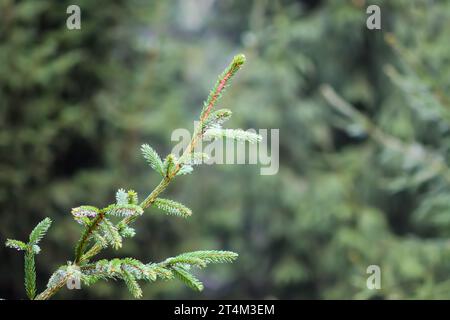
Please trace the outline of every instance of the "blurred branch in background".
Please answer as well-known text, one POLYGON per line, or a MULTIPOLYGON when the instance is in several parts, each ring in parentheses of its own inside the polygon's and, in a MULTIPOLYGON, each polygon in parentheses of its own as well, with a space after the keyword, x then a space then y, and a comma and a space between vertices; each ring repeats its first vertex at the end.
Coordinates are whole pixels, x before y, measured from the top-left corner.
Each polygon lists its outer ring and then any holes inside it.
POLYGON ((382 131, 367 117, 362 113, 358 111, 340 96, 336 93, 334 89, 328 85, 321 85, 321 93, 331 106, 359 126, 362 131, 366 133, 378 143, 384 147, 401 154, 405 158, 405 163, 409 163, 409 167, 419 164, 425 167, 420 173, 415 175, 413 179, 414 183, 419 184, 424 182, 440 174, 450 183, 450 170, 441 154, 437 152, 429 150, 424 146, 416 142, 409 144, 403 142, 399 139, 382 131))

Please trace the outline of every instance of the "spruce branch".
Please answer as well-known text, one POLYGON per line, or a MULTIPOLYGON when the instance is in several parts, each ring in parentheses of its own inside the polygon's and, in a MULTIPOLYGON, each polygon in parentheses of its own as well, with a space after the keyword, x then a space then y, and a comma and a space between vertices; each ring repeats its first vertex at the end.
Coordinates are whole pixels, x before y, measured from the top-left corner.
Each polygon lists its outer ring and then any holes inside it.
POLYGON ((163 168, 163 170, 164 176, 170 179, 175 175, 176 175, 176 172, 175 171, 177 167, 176 166, 177 161, 176 157, 172 154, 169 154, 164 161, 163 168))
POLYGON ((93 234, 99 226, 102 221, 105 217, 104 213, 100 211, 93 221, 90 222, 86 227, 79 240, 77 245, 75 249, 75 263, 79 262, 81 258, 88 241, 93 234))
POLYGON ((172 271, 176 277, 182 281, 189 287, 193 289, 198 291, 202 291, 204 287, 201 281, 196 278, 196 277, 186 270, 186 268, 181 266, 174 266, 173 268, 172 266, 172 271))
POLYGON ((209 158, 208 154, 201 152, 193 152, 185 159, 180 159, 184 164, 185 165, 190 165, 191 167, 194 165, 199 165, 207 161, 209 158))
POLYGON ((27 248, 27 244, 21 241, 12 239, 7 239, 6 243, 5 244, 6 247, 18 250, 19 251, 26 251, 28 247, 27 248))
POLYGON ((154 202, 153 204, 158 208, 166 212, 167 214, 180 216, 185 218, 192 215, 192 211, 188 208, 182 204, 171 200, 161 198, 157 198, 154 202))
POLYGON ((263 139, 260 135, 242 130, 238 129, 230 129, 210 128, 205 133, 205 137, 214 139, 227 138, 234 140, 243 142, 247 141, 250 143, 254 143, 259 142, 263 139))
POLYGON ((56 293, 63 287, 66 286, 69 279, 77 278, 81 278, 82 274, 78 266, 75 264, 68 263, 70 265, 62 266, 55 271, 50 278, 47 284, 47 288, 45 290, 35 297, 35 300, 47 300, 56 293))
POLYGON ((40 222, 32 231, 30 234, 29 239, 29 244, 38 244, 40 241, 44 236, 50 227, 52 222, 50 218, 46 218, 40 222))
POLYGON ((134 237, 135 233, 135 229, 131 227, 125 225, 119 224, 118 223, 117 228, 120 234, 123 238, 130 238, 134 237))
POLYGON ((143 214, 143 210, 140 206, 133 204, 118 204, 116 205, 112 205, 108 207, 106 211, 106 215, 119 216, 119 217, 136 216, 141 215, 143 214))
POLYGON ((184 164, 180 169, 176 175, 178 176, 179 175, 184 175, 191 174, 193 172, 193 168, 192 166, 188 164, 184 164))
POLYGON ((36 293, 36 277, 35 264, 34 253, 30 251, 25 252, 24 261, 24 266, 25 272, 24 283, 26 292, 29 299, 33 299, 35 297, 36 293))
POLYGON ((203 251, 197 251, 185 253, 179 255, 175 257, 169 258, 158 264, 164 267, 173 265, 178 264, 187 264, 199 267, 203 267, 211 263, 228 263, 232 262, 238 258, 238 254, 233 252, 228 251, 210 250, 203 251))
POLYGON ((232 114, 231 110, 227 109, 219 109, 221 110, 214 111, 204 122, 203 126, 203 130, 204 130, 215 127, 216 128, 220 128, 226 121, 230 119, 232 114))
POLYGON ((36 282, 35 259, 35 255, 40 253, 41 250, 38 244, 43 238, 50 227, 52 222, 50 218, 46 218, 38 223, 29 235, 29 239, 28 243, 23 242, 18 240, 8 239, 5 244, 7 247, 15 249, 19 251, 24 251, 24 284, 26 293, 29 299, 33 299, 36 294, 36 282))
POLYGON ((122 268, 121 276, 128 288, 128 289, 132 295, 136 298, 138 298, 142 297, 142 290, 136 280, 134 276, 124 268, 122 268))
POLYGON ((53 296, 55 294, 63 287, 67 284, 68 279, 70 279, 71 275, 65 272, 61 272, 57 278, 54 273, 50 279, 46 289, 35 297, 34 300, 47 300, 53 296))
POLYGON ((242 66, 245 62, 245 56, 242 54, 240 54, 235 56, 232 62, 219 77, 214 87, 211 91, 207 99, 204 104, 204 107, 201 114, 200 119, 203 122, 208 118, 209 114, 214 107, 217 102, 221 97, 225 89, 228 85, 230 80, 235 74, 242 66))
POLYGON ((195 258, 203 260, 205 264, 216 263, 230 263, 237 259, 238 254, 230 251, 208 250, 204 251, 196 251, 192 252, 184 253, 178 256, 178 258, 195 258))
POLYGON ((122 247, 122 238, 119 232, 114 224, 106 218, 104 218, 101 223, 100 226, 101 230, 103 231, 104 237, 107 241, 113 248, 117 250, 122 247))
POLYGON ((229 137, 242 141, 259 142, 259 136, 240 130, 221 129, 222 124, 231 117, 231 111, 227 109, 213 110, 232 78, 245 62, 244 55, 237 55, 220 76, 205 102, 191 140, 179 159, 173 154, 166 155, 164 162, 154 149, 147 144, 142 145, 141 150, 144 157, 151 167, 161 175, 162 180, 139 205, 137 193, 132 190, 119 189, 116 194, 115 203, 101 209, 91 206, 82 206, 72 209, 72 214, 76 221, 82 225, 84 229, 76 246, 74 260, 56 270, 49 279, 46 289, 36 296, 34 265, 34 257, 40 250, 37 245, 51 225, 51 219, 45 219, 31 232, 29 244, 10 239, 5 243, 9 248, 25 251, 25 283, 28 296, 37 300, 48 299, 61 289, 71 277, 78 277, 87 285, 91 285, 100 280, 115 279, 122 279, 133 296, 138 298, 143 295, 137 280, 154 281, 159 278, 166 280, 178 278, 195 290, 203 290, 203 285, 190 271, 191 267, 202 268, 211 263, 222 263, 234 261, 238 255, 228 251, 196 251, 181 254, 158 263, 151 262, 146 264, 132 258, 90 261, 109 245, 118 250, 122 245, 123 239, 133 237, 136 232, 129 225, 142 215, 145 209, 153 205, 169 214, 187 217, 192 214, 190 209, 177 202, 159 197, 166 189, 175 177, 191 173, 194 165, 202 163, 207 158, 206 154, 194 152, 197 143, 205 137, 205 133, 229 137), (116 224, 112 221, 121 218, 116 224))
POLYGON ((127 195, 128 193, 128 203, 132 205, 138 205, 138 195, 136 191, 132 190, 128 190, 127 195))
POLYGON ((71 213, 75 220, 76 221, 80 224, 85 226, 89 224, 91 218, 96 218, 99 213, 99 209, 95 207, 91 206, 81 206, 76 208, 72 208, 71 213))
POLYGON ((156 151, 151 147, 147 144, 143 144, 141 147, 141 151, 144 157, 152 168, 156 171, 162 175, 164 175, 163 164, 163 163, 160 157, 156 151))
POLYGON ((119 205, 123 205, 128 204, 128 193, 123 189, 119 189, 116 194, 116 204, 119 205))
POLYGON ((174 275, 172 271, 166 268, 162 267, 157 264, 151 263, 150 262, 147 266, 149 270, 150 270, 156 274, 157 276, 158 277, 164 280, 170 280, 174 278, 174 275))
POLYGON ((421 177, 421 179, 440 175, 449 183, 450 181, 450 169, 441 155, 437 152, 428 148, 425 146, 415 142, 413 144, 404 142, 396 137, 389 134, 383 131, 366 116, 337 94, 331 86, 327 85, 322 85, 321 89, 321 93, 329 104, 338 111, 360 126, 363 131, 375 141, 382 146, 386 148, 402 155, 406 158, 414 158, 425 167, 430 168, 426 177, 421 177))

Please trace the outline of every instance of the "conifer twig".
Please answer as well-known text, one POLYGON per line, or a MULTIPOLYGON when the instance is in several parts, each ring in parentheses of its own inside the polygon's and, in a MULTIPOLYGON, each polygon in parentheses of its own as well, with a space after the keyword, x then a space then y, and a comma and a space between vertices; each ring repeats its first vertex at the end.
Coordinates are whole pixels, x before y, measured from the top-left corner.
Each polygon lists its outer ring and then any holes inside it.
MULTIPOLYGON (((217 101, 218 101, 233 75, 240 69, 245 62, 245 56, 242 54, 235 56, 232 62, 219 78, 210 93, 204 105, 204 107, 200 116, 200 120, 194 132, 195 132, 191 140, 180 159, 186 159, 194 150, 196 145, 204 133, 204 125, 211 111, 214 107, 217 101)), ((167 187, 183 166, 183 163, 178 163, 172 173, 166 174, 157 186, 140 205, 144 209, 148 208, 167 187)), ((134 215, 123 219, 120 224, 127 225, 133 222, 136 218, 134 215)), ((98 244, 93 249, 96 255, 102 249, 98 244)))
POLYGON ((220 76, 205 102, 191 141, 178 160, 175 155, 169 154, 163 162, 156 151, 145 143, 140 150, 151 167, 161 175, 162 179, 149 195, 139 204, 137 193, 132 190, 119 189, 116 194, 116 203, 102 209, 89 206, 82 206, 72 209, 73 218, 85 228, 75 248, 75 256, 73 261, 57 269, 50 278, 46 289, 35 297, 35 287, 34 255, 39 253, 40 249, 37 244, 45 234, 51 222, 48 218, 39 223, 31 233, 29 243, 8 239, 6 246, 25 252, 25 285, 29 299, 44 300, 49 299, 63 287, 71 277, 77 277, 88 286, 101 279, 122 279, 135 298, 142 297, 142 291, 137 280, 155 281, 157 278, 168 279, 178 278, 194 289, 203 290, 203 284, 188 271, 191 266, 201 268, 211 263, 231 262, 237 258, 237 253, 226 251, 197 251, 185 253, 158 263, 145 264, 133 258, 91 261, 103 249, 110 246, 117 250, 122 246, 122 239, 134 236, 134 229, 129 226, 144 210, 152 205, 170 214, 187 217, 192 214, 191 210, 182 204, 172 200, 159 198, 176 176, 191 173, 194 165, 198 163, 197 158, 204 158, 203 154, 193 154, 197 143, 210 132, 212 136, 229 138, 252 143, 260 141, 260 136, 239 130, 220 130, 221 125, 231 116, 231 111, 224 109, 213 111, 222 94, 233 76, 241 67, 245 61, 244 55, 237 55, 220 76), (112 217, 123 217, 117 224, 112 223, 112 217))

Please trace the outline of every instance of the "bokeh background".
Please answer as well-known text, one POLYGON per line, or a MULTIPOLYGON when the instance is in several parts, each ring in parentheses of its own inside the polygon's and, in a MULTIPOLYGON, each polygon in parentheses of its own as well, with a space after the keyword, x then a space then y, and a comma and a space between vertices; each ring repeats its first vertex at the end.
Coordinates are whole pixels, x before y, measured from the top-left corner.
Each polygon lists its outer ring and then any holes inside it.
MULTIPOLYGON (((235 53, 245 53, 248 61, 219 105, 235 111, 227 127, 280 129, 280 169, 277 175, 260 176, 258 166, 199 166, 192 175, 179 178, 170 187, 166 196, 190 206, 195 214, 188 220, 166 216, 152 209, 136 222, 137 235, 118 252, 106 251, 102 257, 133 256, 146 261, 157 261, 182 252, 200 249, 227 249, 241 254, 235 264, 211 266, 197 275, 206 284, 203 293, 193 292, 177 281, 144 284, 145 299, 187 298, 380 299, 450 298, 450 134, 450 57, 449 53, 450 1, 413 0, 377 1, 252 0, 92 1, 0 0, 0 242, 10 238, 25 239, 34 225, 48 215, 54 222, 37 258, 38 288, 41 292, 53 270, 71 258, 81 227, 71 219, 70 208, 85 204, 103 206, 113 201, 117 188, 135 188, 142 197, 159 181, 140 156, 139 145, 148 142, 164 155, 171 151, 170 133, 176 128, 192 128, 207 92, 235 53), (382 290, 366 289, 366 267, 373 264, 382 267, 382 290), (370 3, 381 6, 382 30, 366 29, 366 8, 370 3), (81 6, 81 30, 66 30, 66 9, 71 3, 81 6)), ((0 298, 24 299, 22 254, 0 247, 0 298)), ((54 298, 105 299, 131 299, 122 282, 100 282, 89 289, 77 291, 62 290, 54 298)))

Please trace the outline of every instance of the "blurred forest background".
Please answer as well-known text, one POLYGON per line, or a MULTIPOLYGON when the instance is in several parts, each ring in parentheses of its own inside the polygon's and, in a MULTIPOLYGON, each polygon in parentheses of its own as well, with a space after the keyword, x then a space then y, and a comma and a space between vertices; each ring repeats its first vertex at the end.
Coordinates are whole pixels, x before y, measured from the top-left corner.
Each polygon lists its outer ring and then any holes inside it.
MULTIPOLYGON (((450 24, 450 1, 412 0, 380 1, 248 0, 201 0, 157 1, 129 0, 99 1, 38 1, 0 0, 0 254, 0 298, 23 298, 23 256, 2 246, 6 238, 25 239, 35 224, 48 215, 54 222, 37 258, 38 290, 43 290, 50 275, 60 265, 71 259, 81 228, 71 217, 70 208, 85 204, 102 206, 112 202, 117 188, 135 188, 142 197, 160 180, 140 156, 139 145, 148 142, 164 155, 171 151, 170 133, 177 128, 191 129, 209 89, 234 54, 243 52, 248 61, 219 105, 233 109, 234 115, 228 127, 280 129, 280 169, 277 175, 260 176, 258 166, 200 166, 192 175, 181 177, 169 189, 169 197, 187 204, 195 213, 188 219, 169 217, 150 210, 136 223, 137 237, 126 241, 119 254, 154 262, 185 251, 201 249, 221 249, 237 251, 241 256, 234 264, 213 266, 198 273, 206 288, 202 293, 193 292, 178 281, 149 283, 143 286, 145 299, 178 298, 381 299, 450 298, 450 90, 449 36, 450 24), (381 6, 382 30, 366 29, 366 6, 376 4, 381 6), (81 30, 66 30, 66 8, 73 3, 81 6, 81 30), (366 267, 379 264, 382 274, 382 290, 366 289, 366 267)), ((123 283, 101 282, 86 290, 62 290, 54 298, 131 299, 123 283)), ((118 254, 108 250, 102 256, 113 257, 118 254)))

